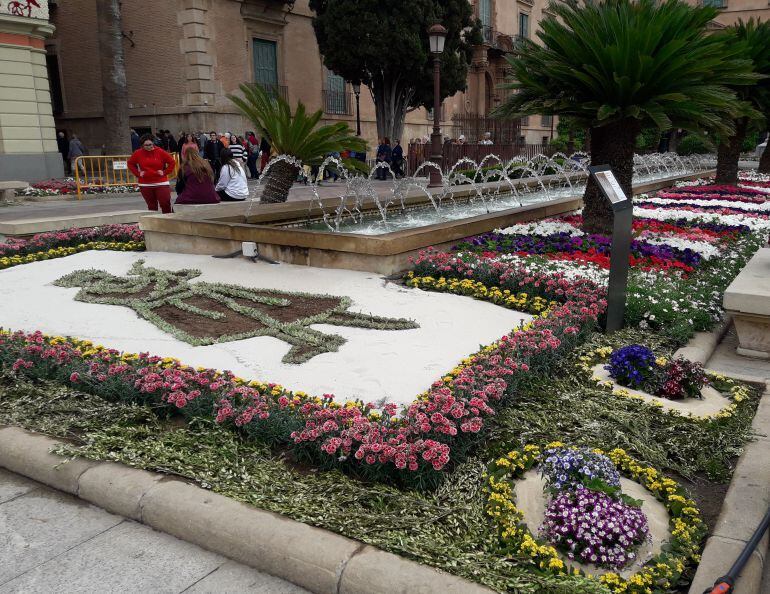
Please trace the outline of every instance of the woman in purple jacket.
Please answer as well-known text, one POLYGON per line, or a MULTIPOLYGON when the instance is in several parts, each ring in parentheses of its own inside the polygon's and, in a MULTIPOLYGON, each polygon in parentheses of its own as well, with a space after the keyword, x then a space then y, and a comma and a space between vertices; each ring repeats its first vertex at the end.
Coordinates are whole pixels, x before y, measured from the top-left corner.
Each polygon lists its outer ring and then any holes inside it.
POLYGON ((184 187, 178 195, 175 204, 212 204, 219 203, 220 199, 215 190, 214 183, 214 173, 208 162, 200 156, 199 152, 191 147, 187 147, 184 152, 180 168, 180 175, 184 187))

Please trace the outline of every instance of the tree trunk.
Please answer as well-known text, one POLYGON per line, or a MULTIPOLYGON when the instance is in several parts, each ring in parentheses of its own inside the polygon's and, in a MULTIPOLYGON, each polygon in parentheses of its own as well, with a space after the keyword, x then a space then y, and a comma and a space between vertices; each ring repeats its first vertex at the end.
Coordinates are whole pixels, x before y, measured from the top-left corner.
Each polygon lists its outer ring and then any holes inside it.
MULTIPOLYGON (((640 122, 632 117, 604 126, 590 129, 591 164, 595 166, 606 165, 610 166, 624 192, 630 197, 633 195, 632 185, 633 177, 633 159, 637 137, 641 129, 640 122)), ((612 234, 613 215, 611 205, 594 182, 589 179, 584 195, 583 230, 588 233, 612 234)))
POLYGON ((101 69, 103 116, 105 127, 105 147, 107 155, 121 155, 130 154, 131 150, 127 86, 122 38, 122 25, 120 4, 119 0, 96 0, 98 35, 101 69))
POLYGON ((260 201, 263 203, 277 203, 286 202, 290 191, 296 179, 299 172, 299 168, 285 161, 278 160, 271 165, 264 179, 264 187, 260 201))
POLYGON ((717 153, 716 184, 734 185, 738 185, 738 173, 741 148, 747 132, 748 124, 748 118, 739 118, 735 123, 735 134, 726 140, 720 142, 717 153))
POLYGON ((769 133, 766 140, 767 144, 760 158, 758 166, 758 172, 770 174, 770 135, 769 133))
POLYGON ((402 137, 407 108, 415 91, 404 89, 397 85, 395 81, 386 80, 384 81, 373 81, 371 88, 372 97, 375 105, 378 140, 387 137, 393 146, 396 140, 403 140, 402 137))

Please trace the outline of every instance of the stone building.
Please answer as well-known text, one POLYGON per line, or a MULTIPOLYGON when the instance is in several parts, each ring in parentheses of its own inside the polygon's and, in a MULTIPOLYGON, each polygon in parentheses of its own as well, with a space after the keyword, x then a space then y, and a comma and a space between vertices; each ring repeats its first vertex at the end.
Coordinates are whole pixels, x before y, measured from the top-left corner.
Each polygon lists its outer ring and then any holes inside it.
MULTIPOLYGON (((243 81, 255 81, 274 89, 293 104, 300 100, 311 110, 323 108, 325 122, 343 120, 356 127, 356 100, 350 84, 324 68, 312 27, 312 15, 307 0, 132 0, 122 4, 125 55, 132 126, 138 131, 170 129, 175 135, 182 131, 244 131, 250 127, 226 98, 243 81)), ((102 142, 102 105, 95 1, 91 0, 67 0, 59 3, 52 15, 57 34, 45 43, 55 83, 54 111, 59 129, 77 132, 87 145, 98 149, 102 142)), ((467 90, 446 100, 442 114, 444 134, 458 137, 460 129, 452 117, 485 115, 504 98, 496 87, 506 75, 503 57, 516 35, 533 35, 546 0, 475 0, 474 9, 485 26, 485 43, 475 49, 467 90)), ((408 114, 402 142, 431 134, 433 116, 422 108, 408 114)), ((372 146, 377 139, 374 105, 367 89, 363 87, 359 98, 362 134, 372 146)), ((526 122, 517 141, 540 143, 552 137, 552 121, 538 117, 526 122)))
POLYGON ((63 165, 61 156, 57 150, 56 135, 46 65, 45 39, 51 35, 53 28, 49 21, 48 5, 46 0, 11 0, 0 2, 0 181, 33 181, 63 176, 63 165))
POLYGON ((688 4, 696 5, 700 4, 717 7, 720 12, 715 21, 718 25, 730 26, 740 20, 747 21, 751 18, 757 19, 764 22, 770 20, 770 2, 767 0, 687 0, 688 4))

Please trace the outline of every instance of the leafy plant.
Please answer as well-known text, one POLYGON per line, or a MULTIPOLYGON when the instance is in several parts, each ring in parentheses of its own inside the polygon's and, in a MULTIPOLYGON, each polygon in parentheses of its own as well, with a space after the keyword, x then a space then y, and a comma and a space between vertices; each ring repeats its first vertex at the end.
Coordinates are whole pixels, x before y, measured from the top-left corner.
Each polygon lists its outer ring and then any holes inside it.
MULTIPOLYGON (((324 113, 321 109, 309 115, 303 103, 299 101, 294 114, 287 101, 257 84, 240 84, 243 97, 232 95, 227 96, 253 124, 260 134, 268 137, 272 148, 278 155, 286 155, 308 165, 320 163, 326 155, 345 150, 366 151, 366 142, 354 135, 346 123, 342 122, 317 127, 324 113)), ((276 160, 267 169, 261 201, 271 203, 286 201, 290 190, 299 172, 299 165, 295 162, 276 160)))
MULTIPOLYGON (((512 82, 507 87, 514 91, 496 111, 497 116, 514 118, 540 113, 571 117, 582 126, 590 128, 590 143, 593 163, 610 165, 626 193, 631 194, 634 149, 637 137, 643 128, 653 126, 663 131, 675 126, 686 129, 713 129, 728 134, 734 130, 729 115, 735 113, 735 92, 727 87, 753 84, 757 79, 750 61, 743 58, 740 45, 731 43, 731 35, 708 35, 707 25, 717 14, 716 8, 692 7, 679 0, 603 0, 584 2, 570 1, 551 4, 552 15, 542 19, 538 43, 522 38, 508 59, 512 72, 512 82)), ((585 190, 584 229, 594 232, 609 232, 611 228, 611 208, 592 180, 585 190)))

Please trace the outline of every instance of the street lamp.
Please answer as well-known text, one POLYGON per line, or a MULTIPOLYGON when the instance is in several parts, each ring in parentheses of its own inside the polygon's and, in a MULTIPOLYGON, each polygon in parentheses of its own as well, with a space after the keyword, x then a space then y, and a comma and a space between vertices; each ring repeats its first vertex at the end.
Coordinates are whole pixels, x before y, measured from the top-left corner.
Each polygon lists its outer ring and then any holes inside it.
POLYGON ((434 61, 434 125, 431 137, 432 151, 431 160, 438 165, 438 169, 431 169, 430 176, 429 187, 438 187, 442 186, 442 136, 440 128, 441 97, 440 94, 440 57, 444 50, 445 42, 448 30, 439 24, 434 24, 428 29, 430 48, 434 61))
POLYGON ((353 91, 355 95, 356 101, 356 131, 357 136, 361 136, 360 111, 360 101, 361 83, 357 81, 352 84, 353 91))

